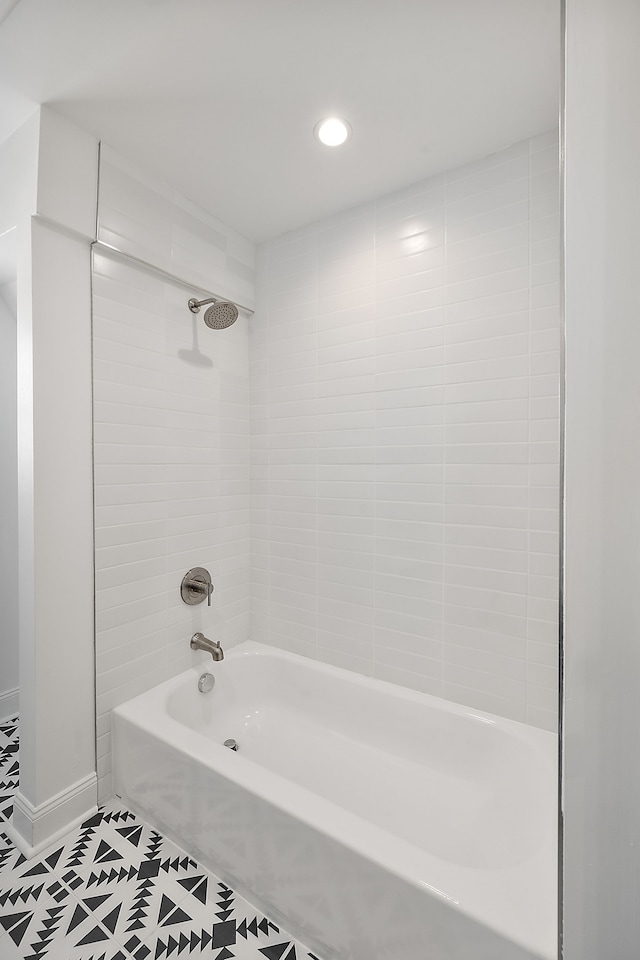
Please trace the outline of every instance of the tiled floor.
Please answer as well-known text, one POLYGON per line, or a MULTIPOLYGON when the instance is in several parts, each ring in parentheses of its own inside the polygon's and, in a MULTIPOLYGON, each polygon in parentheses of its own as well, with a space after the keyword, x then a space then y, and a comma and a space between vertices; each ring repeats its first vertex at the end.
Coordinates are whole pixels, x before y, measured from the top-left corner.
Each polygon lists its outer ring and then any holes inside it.
POLYGON ((2 825, 12 814, 12 796, 18 785, 18 720, 0 722, 0 959, 5 960, 159 960, 170 957, 210 958, 214 960, 317 960, 313 955, 158 832, 115 802, 110 802, 68 836, 32 860, 25 859, 2 831, 2 825))

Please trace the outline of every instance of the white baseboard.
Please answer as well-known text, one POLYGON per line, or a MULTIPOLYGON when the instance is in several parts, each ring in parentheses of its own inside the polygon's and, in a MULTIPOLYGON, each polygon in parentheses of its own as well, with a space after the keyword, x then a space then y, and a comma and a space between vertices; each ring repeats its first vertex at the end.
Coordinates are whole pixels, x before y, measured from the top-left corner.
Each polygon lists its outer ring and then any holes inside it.
POLYGON ((19 713, 19 688, 16 688, 0 693, 0 721, 15 716, 19 713))
POLYGON ((27 859, 38 854, 97 811, 97 780, 95 772, 91 774, 36 808, 18 791, 14 797, 12 822, 5 825, 10 838, 27 859))

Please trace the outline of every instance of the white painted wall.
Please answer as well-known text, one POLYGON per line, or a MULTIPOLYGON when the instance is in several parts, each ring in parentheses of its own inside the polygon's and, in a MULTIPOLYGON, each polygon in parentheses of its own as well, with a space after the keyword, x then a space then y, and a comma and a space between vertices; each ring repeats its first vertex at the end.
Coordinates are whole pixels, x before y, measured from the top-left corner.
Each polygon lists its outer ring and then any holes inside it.
POLYGON ((36 204, 39 115, 35 113, 0 146, 0 274, 2 286, 0 293, 0 592, 0 717, 17 713, 19 706, 19 587, 18 514, 17 417, 17 275, 28 276, 30 269, 28 246, 29 215, 35 208, 36 204))
POLYGON ((17 373, 15 295, 15 281, 9 281, 0 287, 0 532, 0 608, 2 615, 0 622, 0 718, 17 713, 19 678, 18 658, 19 640, 18 601, 18 527, 17 440, 17 373))
POLYGON ((265 244, 260 253, 257 312, 251 322, 252 452, 253 637, 294 651, 529 723, 555 729, 557 696, 557 625, 559 298, 558 147, 553 132, 265 244))
MULTIPOLYGON (((16 322, 17 312, 17 286, 15 256, 12 262, 12 279, 0 286, 0 297, 9 310, 14 319, 14 323, 16 322)), ((15 247, 15 232, 10 230, 11 245, 15 247)))
POLYGON ((38 150, 40 127, 40 110, 36 112, 6 140, 0 146, 0 236, 19 225, 23 225, 25 218, 35 211, 38 169, 38 150))
POLYGON ((100 253, 94 256, 94 370, 98 773, 101 799, 111 795, 110 715, 113 707, 208 656, 189 649, 190 635, 199 630, 228 648, 249 637, 249 489, 248 327, 246 314, 227 330, 212 331, 189 312, 186 301, 202 287, 250 305, 253 301, 254 245, 103 146, 101 153, 99 238, 137 257, 194 282, 193 288, 164 281, 138 266, 100 253), (208 568, 215 586, 211 607, 185 605, 178 590, 184 574, 194 565, 208 568))
POLYGON ((638 740, 638 689, 640 682, 640 378, 637 372, 640 354, 640 189, 640 127, 638 123, 640 5, 634 0, 567 0, 566 7, 566 504, 564 784, 564 959, 637 958, 640 941, 638 882, 640 874, 640 770, 638 740))
POLYGON ((20 787, 14 803, 13 834, 24 851, 38 849, 96 805, 96 789, 94 736, 93 569, 91 430, 91 364, 89 243, 94 232, 96 202, 97 142, 52 111, 43 108, 38 114, 21 159, 13 157, 14 168, 29 170, 31 187, 21 208, 15 206, 18 223, 18 423, 21 770, 20 787))
MULTIPOLYGON (((85 724, 93 709, 93 592, 91 510, 91 458, 90 299, 89 244, 32 220, 32 244, 31 329, 20 333, 19 357, 20 509, 21 682, 22 686, 21 765, 20 795, 36 810, 49 801, 83 779, 90 778, 94 765, 93 729, 85 724), (33 453, 26 450, 28 433, 32 435, 33 453), (28 336, 31 348, 25 355, 28 336)), ((36 838, 38 823, 33 821, 35 844, 45 837, 36 838)))

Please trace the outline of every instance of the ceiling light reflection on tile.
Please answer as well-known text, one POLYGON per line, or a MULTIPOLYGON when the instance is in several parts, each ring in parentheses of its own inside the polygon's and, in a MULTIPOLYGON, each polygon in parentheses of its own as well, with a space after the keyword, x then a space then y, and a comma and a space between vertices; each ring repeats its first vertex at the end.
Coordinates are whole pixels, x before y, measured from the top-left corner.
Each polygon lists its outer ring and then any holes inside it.
POLYGON ((417 254, 425 251, 429 247, 428 234, 422 233, 403 238, 402 243, 402 247, 407 254, 417 254))

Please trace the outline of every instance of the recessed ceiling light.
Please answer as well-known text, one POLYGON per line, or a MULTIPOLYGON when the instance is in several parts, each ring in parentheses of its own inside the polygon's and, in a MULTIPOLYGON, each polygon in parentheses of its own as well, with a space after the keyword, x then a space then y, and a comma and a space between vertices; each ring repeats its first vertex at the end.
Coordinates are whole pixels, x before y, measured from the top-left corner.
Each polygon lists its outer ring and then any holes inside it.
POLYGON ((338 146, 343 144, 350 138, 352 131, 350 124, 346 120, 335 117, 331 117, 320 120, 316 125, 314 129, 314 133, 317 139, 323 144, 327 146, 338 146))

